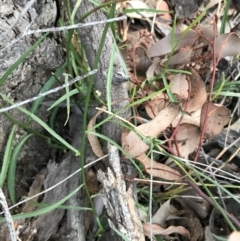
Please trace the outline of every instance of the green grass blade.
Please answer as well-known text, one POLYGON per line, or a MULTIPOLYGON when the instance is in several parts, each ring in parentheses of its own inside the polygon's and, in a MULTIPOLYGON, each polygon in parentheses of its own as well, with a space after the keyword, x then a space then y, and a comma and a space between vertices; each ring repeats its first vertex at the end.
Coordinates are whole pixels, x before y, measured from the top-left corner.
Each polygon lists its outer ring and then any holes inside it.
POLYGON ((14 125, 10 133, 7 143, 6 148, 4 154, 3 162, 1 171, 0 176, 0 188, 2 188, 6 178, 10 162, 11 152, 12 154, 12 144, 14 136, 14 132, 15 132, 17 126, 15 125, 14 125))
POLYGON ((68 96, 66 95, 61 96, 61 98, 60 98, 55 102, 48 108, 48 111, 59 105, 59 104, 67 99, 67 97, 70 97, 74 95, 79 93, 77 89, 72 89, 74 90, 69 91, 68 96))
MULTIPOLYGON (((49 212, 57 208, 64 203, 73 196, 81 189, 83 185, 82 185, 76 189, 65 197, 59 201, 53 204, 39 210, 34 211, 26 213, 16 214, 18 215, 12 215, 12 219, 15 220, 23 219, 28 218, 35 217, 49 212)), ((4 218, 0 218, 0 222, 4 222, 7 220, 4 218)))
POLYGON ((14 205, 16 203, 15 194, 15 176, 17 161, 20 153, 22 149, 22 148, 26 142, 33 134, 28 134, 20 141, 14 149, 12 154, 9 168, 8 173, 7 181, 8 185, 8 190, 10 197, 11 200, 14 205))
MULTIPOLYGON (((80 155, 79 151, 72 146, 67 142, 59 135, 53 130, 43 121, 40 118, 21 107, 17 107, 17 109, 18 109, 22 112, 29 116, 34 120, 40 125, 54 137, 69 149, 73 151, 75 154, 75 155, 79 156, 80 155)), ((0 93, 0 97, 1 95, 3 99, 12 104, 14 104, 13 102, 8 99, 5 95, 1 94, 0 93)))
MULTIPOLYGON (((60 77, 63 71, 66 67, 66 63, 64 63, 56 72, 54 76, 50 77, 48 81, 44 84, 43 88, 41 89, 39 93, 43 93, 49 90, 53 85, 56 81, 56 77, 60 77)), ((34 101, 30 110, 29 111, 34 114, 36 113, 41 103, 44 100, 45 96, 34 101)), ((31 118, 29 117, 27 121, 27 125, 29 125, 31 118)))

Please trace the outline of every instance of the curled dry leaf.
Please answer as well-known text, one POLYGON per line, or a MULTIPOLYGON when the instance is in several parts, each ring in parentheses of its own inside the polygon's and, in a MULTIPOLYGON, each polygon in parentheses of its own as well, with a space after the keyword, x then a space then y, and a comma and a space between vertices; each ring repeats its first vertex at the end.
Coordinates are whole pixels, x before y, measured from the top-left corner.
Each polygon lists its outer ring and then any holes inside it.
POLYGON ((173 94, 177 94, 180 99, 185 100, 188 98, 188 94, 189 86, 186 73, 185 74, 180 73, 175 75, 171 78, 170 85, 170 89, 173 94))
MULTIPOLYGON (((165 11, 165 12, 169 11, 169 7, 167 3, 165 2, 167 1, 159 0, 157 1, 156 2, 156 9, 161 11, 165 11)), ((166 20, 170 22, 172 19, 171 15, 168 13, 163 13, 161 14, 162 13, 158 14, 162 17, 160 18, 166 20)))
POLYGON ((146 77, 148 78, 152 78, 156 75, 154 74, 159 74, 161 71, 162 67, 161 67, 159 62, 153 62, 149 67, 146 73, 146 77))
POLYGON ((156 96, 150 100, 145 104, 145 108, 146 112, 147 113, 149 117, 153 119, 159 112, 165 108, 167 99, 166 100, 166 95, 164 93, 160 93, 160 94, 156 96))
POLYGON ((190 98, 186 111, 191 112, 195 111, 201 108, 204 103, 207 99, 207 94, 204 83, 203 83, 202 79, 198 73, 192 68, 190 68, 186 69, 192 73, 193 74, 189 76, 191 88, 190 91, 190 98))
POLYGON ((172 56, 169 62, 169 65, 176 65, 181 64, 181 65, 190 63, 194 54, 192 47, 187 46, 187 47, 184 48, 179 51, 179 52, 172 56))
MULTIPOLYGON (((96 135, 92 134, 93 133, 89 133, 87 134, 88 140, 89 142, 94 154, 99 158, 103 157, 104 155, 102 148, 96 135)), ((94 127, 96 123, 97 117, 104 111, 100 110, 99 110, 94 117, 90 120, 88 124, 87 129, 88 130, 94 127)), ((92 132, 95 132, 95 129, 93 129, 92 132)), ((106 109, 104 106, 103 109, 106 109)))
POLYGON ((147 52, 149 57, 153 57, 160 56, 167 54, 173 51, 173 48, 175 47, 174 51, 182 47, 189 46, 193 46, 199 36, 199 34, 193 30, 189 30, 182 38, 183 33, 177 34, 176 34, 173 36, 174 40, 172 44, 172 38, 171 34, 162 39, 158 42, 150 47, 147 52), (181 41, 178 43, 179 39, 181 41))
POLYGON ((140 135, 144 139, 148 137, 153 138, 158 136, 162 131, 166 129, 177 116, 179 114, 180 108, 179 104, 177 103, 170 103, 166 108, 161 111, 156 117, 147 123, 141 125, 137 127, 136 127, 134 131, 130 131, 123 139, 122 137, 122 146, 128 153, 132 158, 139 156, 145 152, 149 149, 149 146, 146 144, 144 142, 139 136, 140 135), (139 132, 139 135, 135 134, 139 132))
POLYGON ((200 120, 200 125, 202 132, 206 114, 208 116, 206 124, 205 134, 204 132, 206 138, 209 139, 210 139, 214 136, 216 136, 220 134, 224 127, 224 126, 228 124, 230 120, 230 115, 229 110, 225 107, 221 105, 214 104, 211 102, 206 102, 203 106, 202 108, 200 120))
POLYGON ((184 113, 183 117, 182 114, 179 114, 176 118, 172 123, 172 126, 175 127, 177 126, 180 119, 181 119, 181 124, 185 123, 192 124, 196 126, 200 126, 200 121, 201 109, 200 109, 196 111, 191 113, 192 114, 186 113, 184 113))
POLYGON ((188 68, 187 70, 191 72, 191 75, 179 74, 175 75, 171 80, 171 88, 170 86, 171 91, 179 96, 184 100, 188 100, 186 111, 189 112, 198 111, 196 110, 200 109, 207 99, 207 94, 204 83, 203 82, 199 74, 192 68, 188 68), (189 97, 188 99, 188 95, 190 95, 189 97))
POLYGON ((179 172, 171 168, 166 165, 157 162, 148 158, 146 154, 144 152, 143 154, 135 158, 143 164, 147 173, 155 177, 161 178, 165 180, 171 180, 171 181, 179 179, 181 176, 179 172))
POLYGON ((172 217, 177 215, 179 212, 179 210, 174 207, 170 202, 171 200, 169 199, 168 201, 164 202, 153 216, 152 219, 152 223, 158 224, 162 227, 166 227, 166 221, 170 215, 172 217))
POLYGON ((149 237, 151 233, 151 229, 153 235, 169 235, 175 233, 181 234, 189 239, 190 239, 190 235, 189 233, 184 227, 180 226, 169 226, 169 227, 165 229, 156 224, 152 224, 152 225, 148 223, 144 223, 143 226, 144 234, 149 237))
POLYGON ((215 37, 215 33, 217 38, 217 36, 218 36, 217 25, 212 23, 210 25, 206 27, 205 25, 201 26, 199 26, 199 28, 201 32, 201 37, 199 39, 200 42, 207 44, 209 44, 209 41, 213 41, 215 37))
POLYGON ((217 37, 215 41, 215 49, 216 57, 219 59, 223 58, 227 56, 235 56, 239 54, 240 54, 240 40, 239 36, 235 33, 225 33, 227 34, 223 34, 217 37))
POLYGON ((179 151, 180 156, 186 159, 188 159, 189 154, 191 154, 195 149, 198 146, 200 138, 200 128, 194 125, 185 123, 179 126, 177 130, 176 137, 176 138, 178 146, 178 149, 174 143, 173 148, 173 149, 177 154, 177 148, 179 151))

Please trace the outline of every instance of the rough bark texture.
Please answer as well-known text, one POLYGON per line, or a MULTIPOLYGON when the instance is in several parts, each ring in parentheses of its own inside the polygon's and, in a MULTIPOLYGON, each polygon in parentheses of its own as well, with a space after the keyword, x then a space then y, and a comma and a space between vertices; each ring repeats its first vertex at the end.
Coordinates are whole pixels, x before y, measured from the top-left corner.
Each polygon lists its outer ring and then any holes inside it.
MULTIPOLYGON (((106 102, 106 93, 107 77, 112 49, 115 48, 113 37, 109 30, 106 37, 101 56, 101 59, 98 66, 98 71, 95 78, 95 89, 100 91, 102 93, 101 98, 106 102)), ((82 29, 78 29, 78 35, 80 36, 89 64, 93 68, 94 63, 101 39, 102 35, 105 25, 96 25, 91 27, 82 29)), ((122 84, 118 84, 112 83, 112 108, 113 112, 121 110, 128 105, 128 94, 124 83, 122 84)), ((107 136, 118 143, 120 143, 120 139, 122 131, 122 127, 112 122, 107 122, 104 128, 103 125, 103 134, 107 136)), ((94 8, 94 5, 90 1, 84 0, 76 13, 76 22, 85 14, 94 8)), ((86 18, 83 22, 90 22, 102 20, 106 19, 106 16, 102 10, 98 10, 86 18)), ((117 48, 114 61, 114 68, 113 73, 124 72, 121 66, 120 61, 120 56, 117 48)), ((130 115, 129 109, 120 114, 123 118, 128 119, 130 115)), ((72 6, 75 6, 76 2, 75 0, 71 0, 72 6)))
MULTIPOLYGON (((121 169, 118 151, 117 147, 113 146, 109 144, 108 147, 109 154, 109 158, 112 170, 109 167, 107 173, 103 173, 100 169, 97 176, 103 185, 102 193, 104 204, 106 208, 109 217, 108 222, 109 220, 110 227, 115 229, 126 236, 129 240, 134 241, 144 241, 145 239, 141 222, 138 216, 136 211, 134 197, 133 199, 132 187, 127 188, 122 174, 121 169)), ((119 238, 116 233, 115 239, 119 238)), ((104 238, 100 240, 105 240, 104 238)))
MULTIPOLYGON (((36 95, 49 77, 50 77, 52 72, 64 62, 64 54, 63 47, 59 42, 61 34, 49 34, 42 42, 11 74, 1 87, 1 93, 6 95, 15 102, 19 102, 28 98, 36 95)), ((29 29, 37 29, 51 27, 56 23, 57 17, 57 3, 53 0, 40 0, 35 3, 12 30, 8 34, 2 41, 0 45, 0 77, 2 77, 8 68, 34 44, 42 35, 29 35, 8 46, 11 41, 18 38, 26 29, 30 25, 29 29)), ((50 153, 45 141, 34 136, 27 144, 21 154, 16 179, 20 180, 21 175, 30 179, 36 175, 49 160, 50 153), (27 162, 26 166, 20 165, 23 161, 27 162)), ((28 222, 27 220, 22 220, 25 230, 23 240, 32 240, 47 241, 55 234, 64 215, 65 211, 57 209, 28 222)), ((80 167, 80 159, 70 152, 61 162, 57 163, 53 161, 49 162, 48 167, 48 174, 44 183, 44 188, 50 187, 66 177, 80 167)), ((77 241, 86 240, 86 225, 85 223, 86 211, 67 210, 67 233, 52 240, 77 241)), ((105 25, 99 25, 88 28, 79 29, 78 33, 82 41, 90 66, 94 66, 93 65, 103 31, 105 25)), ((113 38, 109 31, 102 52, 102 56, 98 68, 98 72, 95 79, 95 88, 101 92, 103 100, 106 101, 106 83, 107 73, 109 66, 111 52, 113 47, 113 38)), ((24 1, 17 0, 13 1, 6 1, 0 5, 0 29, 8 29, 16 19, 18 15, 26 4, 27 0, 24 1)), ((82 176, 80 174, 73 177, 63 184, 45 194, 43 198, 43 203, 55 203, 64 197, 82 184, 82 176)), ((112 83, 112 108, 113 112, 121 110, 128 104, 128 95, 124 84, 118 84, 112 83)), ((6 140, 12 125, 3 114, 0 114, 0 155, 3 156, 6 140)), ((73 139, 73 145, 79 149, 81 144, 82 128, 82 116, 74 114, 71 118, 76 122, 72 125, 73 139)), ((122 131, 122 127, 112 122, 109 122, 103 126, 103 134, 107 136, 119 144, 122 131)), ((88 202, 83 192, 79 192, 68 201, 68 205, 86 207, 88 202)), ((76 14, 76 20, 95 7, 90 2, 84 0, 76 14)), ((7 112, 22 123, 26 122, 27 118, 25 115, 16 109, 7 112)), ((89 22, 106 19, 106 17, 102 11, 98 11, 88 17, 86 21, 89 22)), ((114 63, 114 73, 123 72, 117 48, 114 63)), ((43 121, 47 122, 48 114, 47 107, 40 107, 37 114, 43 121)), ((5 226, 0 224, 0 239, 8 241, 9 239, 5 226)), ((96 158, 86 146, 86 158, 85 162, 88 163, 96 158)), ((15 142, 16 144, 26 133, 24 130, 19 128, 15 142)), ((22 186, 19 181, 17 188, 19 195, 18 200, 22 194, 27 195, 26 189, 22 191, 22 186)), ((43 129, 34 122, 31 122, 31 128, 37 131, 41 132, 43 129)), ((127 120, 130 116, 130 111, 126 110, 119 114, 127 120)), ((63 1, 58 0, 58 6, 64 7, 63 1)), ((9 104, 0 100, 4 107, 9 104)), ((52 96, 49 98, 54 100, 59 96, 52 96)), ((75 7, 76 1, 72 0, 71 3, 75 7)), ((65 12, 61 7, 58 12, 65 12)), ((25 108, 30 108, 28 104, 25 108)))
MULTIPOLYGON (((34 51, 28 55, 26 59, 13 71, 0 88, 2 94, 8 95, 6 96, 15 102, 19 102, 34 96, 38 94, 40 90, 51 75, 52 72, 63 63, 64 59, 62 48, 56 40, 60 36, 56 35, 46 37, 34 51)), ((2 77, 7 70, 43 35, 28 35, 7 47, 11 42, 19 37, 26 29, 30 25, 29 29, 36 29, 54 26, 57 16, 56 2, 52 0, 47 1, 39 1, 33 5, 31 9, 20 19, 16 25, 0 42, 0 77, 2 77)), ((18 199, 26 192, 20 182, 31 182, 36 173, 46 164, 50 156, 50 152, 45 140, 35 136, 30 139, 25 146, 18 161, 19 165, 17 175, 17 180, 21 180, 17 183, 18 199)), ((22 10, 22 8, 29 1, 11 1, 0 2, 0 35, 10 28, 22 10)), ((0 113, 0 160, 2 160, 7 137, 12 127, 12 123, 4 116, 4 113, 0 113)), ((21 123, 26 123, 27 116, 15 108, 7 113, 21 123)), ((43 121, 47 122, 49 113, 46 107, 40 107, 37 114, 43 121)), ((14 140, 14 144, 18 143, 26 133, 22 128, 19 128, 14 140)), ((36 122, 32 121, 30 127, 36 131, 41 133, 42 129, 36 122)), ((0 104, 5 107, 10 105, 0 99, 0 104)), ((56 95, 52 95, 49 99, 57 99, 56 95)), ((31 105, 25 105, 24 108, 29 108, 31 105)))

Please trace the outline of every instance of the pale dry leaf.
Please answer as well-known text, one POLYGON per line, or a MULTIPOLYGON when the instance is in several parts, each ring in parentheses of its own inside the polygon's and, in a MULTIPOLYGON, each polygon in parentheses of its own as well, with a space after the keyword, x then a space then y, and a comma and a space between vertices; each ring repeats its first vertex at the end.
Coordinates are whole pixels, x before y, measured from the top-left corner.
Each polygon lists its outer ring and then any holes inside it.
POLYGON ((215 34, 216 36, 217 38, 218 34, 217 25, 212 23, 210 25, 206 27, 204 24, 203 26, 201 25, 200 24, 199 29, 201 33, 201 37, 199 38, 199 42, 206 43, 204 44, 209 44, 209 40, 210 42, 214 40, 215 34), (214 32, 215 30, 215 33, 214 32))
POLYGON ((196 41, 199 37, 199 34, 193 30, 189 30, 182 38, 183 33, 178 34, 174 34, 173 38, 174 38, 173 44, 171 41, 172 41, 172 37, 171 34, 170 34, 156 43, 157 44, 153 44, 148 50, 147 53, 149 57, 152 57, 161 56, 169 53, 172 52, 172 51, 175 46, 175 50, 179 50, 177 49, 188 46, 193 46, 196 41), (181 41, 178 43, 179 39, 181 41))
POLYGON ((177 130, 176 137, 178 147, 177 149, 175 144, 173 144, 173 149, 176 154, 178 148, 180 156, 187 160, 190 153, 191 154, 195 149, 198 146, 200 138, 200 128, 197 126, 190 124, 184 123, 179 126, 177 130))
POLYGON ((216 136, 220 134, 224 127, 224 126, 228 124, 230 120, 230 115, 229 110, 225 107, 221 105, 214 104, 211 102, 206 102, 202 107, 201 115, 200 120, 200 125, 202 132, 206 114, 208 116, 206 124, 205 134, 204 132, 206 138, 209 139, 210 139, 214 136, 216 136))
POLYGON ((209 9, 213 7, 215 5, 221 3, 221 0, 211 0, 208 2, 209 1, 204 1, 205 3, 205 8, 207 5, 209 9))
MULTIPOLYGON (((93 153, 99 158, 103 157, 104 155, 102 148, 98 139, 97 136, 91 133, 87 133, 88 140, 92 149, 93 153)), ((97 117, 104 111, 100 110, 99 110, 94 117, 90 120, 88 124, 87 129, 88 130, 94 127, 96 123, 97 117)), ((95 132, 95 129, 94 129, 90 132, 95 132)), ((106 107, 103 107, 104 110, 106 110, 106 107)))
POLYGON ((173 181, 174 180, 178 180, 181 176, 179 172, 169 167, 168 166, 150 159, 144 152, 143 154, 135 158, 143 164, 146 172, 154 177, 163 178, 161 179, 173 181))
POLYGON ((184 48, 179 51, 179 52, 172 56, 169 62, 169 65, 176 65, 181 64, 181 65, 190 63, 194 54, 192 47, 187 46, 187 47, 184 48))
POLYGON ((160 225, 154 224, 144 223, 143 226, 144 234, 149 237, 152 229, 152 234, 155 235, 169 235, 175 233, 181 234, 189 239, 190 239, 190 235, 189 233, 184 227, 180 226, 170 226, 167 228, 166 229, 159 226, 160 225))
POLYGON ((159 74, 161 71, 162 67, 161 67, 159 62, 153 62, 149 67, 146 73, 146 77, 148 78, 152 78, 156 75, 154 74, 159 74))
POLYGON ((239 241, 240 239, 240 232, 236 231, 235 231, 232 233, 231 234, 228 239, 228 241, 239 241))
POLYGON ((145 108, 146 112, 147 113, 149 117, 153 119, 159 112, 165 108, 167 99, 166 95, 164 93, 160 93, 160 94, 156 96, 150 100, 145 104, 145 108))
POLYGON ((196 111, 201 108, 204 103, 206 102, 207 98, 207 93, 204 82, 203 81, 199 74, 198 75, 197 71, 190 67, 187 70, 191 72, 191 75, 189 75, 190 87, 190 92, 189 101, 187 105, 186 111, 188 112, 192 112, 196 111))
POLYGON ((170 80, 171 84, 170 89, 172 93, 176 94, 181 98, 179 99, 184 100, 183 104, 187 102, 187 106, 186 108, 184 107, 187 112, 192 112, 196 111, 201 108, 204 103, 206 102, 207 98, 207 94, 205 86, 200 76, 194 69, 190 67, 186 69, 192 74, 190 75, 182 74, 180 73, 176 75, 170 80))
POLYGON ((192 124, 196 126, 200 126, 200 121, 201 109, 200 109, 196 111, 191 113, 192 114, 186 113, 184 113, 183 117, 181 113, 180 113, 172 123, 172 126, 175 127, 177 126, 181 118, 181 124, 185 123, 192 124))
POLYGON ((178 103, 170 103, 170 104, 166 106, 166 108, 159 112, 157 116, 149 122, 136 127, 134 131, 130 131, 125 137, 126 138, 122 138, 122 146, 128 153, 132 158, 139 156, 149 149, 149 146, 143 141, 149 138, 154 138, 158 136, 162 131, 166 129, 177 116, 180 110, 180 107, 178 103), (141 139, 139 136, 140 134, 142 137, 141 139), (135 134, 139 132, 139 135, 135 134))
MULTIPOLYGON (((165 1, 161 0, 158 0, 156 3, 156 9, 162 11, 169 11, 169 9, 168 5, 165 1)), ((160 18, 168 21, 169 21, 169 24, 172 19, 171 15, 168 13, 164 13, 160 14, 162 13, 158 14, 162 17, 160 18)))
POLYGON ((180 73, 173 76, 170 81, 170 89, 173 94, 177 94, 180 99, 185 100, 188 98, 189 84, 187 79, 187 75, 185 74, 180 73))
POLYGON ((162 204, 155 214, 153 215, 152 219, 152 223, 154 223, 160 225, 161 227, 165 227, 166 226, 166 222, 167 218, 171 215, 172 218, 173 214, 175 216, 178 214, 179 210, 178 210, 172 205, 170 203, 171 200, 170 199, 168 200, 162 204))
POLYGON ((240 54, 240 40, 239 36, 235 33, 225 33, 227 34, 223 34, 217 37, 215 41, 215 53, 217 58, 219 59, 223 58, 227 56, 235 56, 239 54, 240 54))
POLYGON ((136 0, 130 0, 132 1, 127 1, 126 9, 141 9, 141 11, 131 12, 126 13, 127 16, 131 18, 135 18, 140 19, 153 17, 154 16, 154 12, 148 12, 143 10, 145 9, 149 9, 148 5, 142 1, 136 0))

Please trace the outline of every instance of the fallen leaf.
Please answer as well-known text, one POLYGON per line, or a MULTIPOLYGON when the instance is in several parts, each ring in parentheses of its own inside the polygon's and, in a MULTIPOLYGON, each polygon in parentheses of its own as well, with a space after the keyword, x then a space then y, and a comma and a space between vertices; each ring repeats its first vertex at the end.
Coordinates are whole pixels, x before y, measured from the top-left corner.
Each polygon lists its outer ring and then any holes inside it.
POLYGON ((128 153, 132 158, 139 156, 149 149, 149 147, 144 141, 145 139, 150 137, 151 138, 157 137, 162 131, 166 129, 177 116, 180 110, 180 107, 178 103, 170 103, 166 108, 161 111, 157 115, 156 117, 147 123, 141 125, 137 127, 136 127, 134 131, 130 131, 123 139, 122 137, 122 146, 128 153), (142 135, 142 138, 138 137, 142 135), (137 134, 135 133, 139 133, 139 135, 137 134))
MULTIPOLYGON (((165 12, 169 11, 169 8, 167 3, 166 2, 162 0, 158 0, 156 3, 156 9, 162 11, 167 11, 165 12)), ((169 24, 172 19, 171 15, 168 13, 160 13, 159 15, 161 16, 161 20, 162 19, 169 21, 169 24)))
POLYGON ((153 62, 149 67, 146 73, 146 77, 149 78, 151 78, 155 76, 155 74, 159 74, 161 71, 162 67, 161 67, 159 62, 153 62))
POLYGON ((192 47, 187 46, 187 47, 184 48, 179 51, 179 52, 172 56, 169 62, 169 65, 176 65, 181 64, 181 65, 190 63, 194 54, 192 47))
POLYGON ((156 96, 150 100, 145 104, 145 108, 146 112, 147 113, 149 117, 153 119, 159 112, 165 108, 166 104, 167 101, 166 96, 164 93, 160 93, 160 94, 156 96))
POLYGON ((155 214, 153 215, 152 219, 152 223, 160 225, 161 227, 165 227, 167 218, 171 215, 172 217, 172 215, 176 216, 179 211, 174 206, 170 204, 171 200, 170 199, 168 200, 162 204, 155 214))
POLYGON ((145 169, 146 172, 154 177, 163 178, 161 179, 167 180, 171 180, 171 181, 179 179, 181 176, 179 172, 169 167, 168 166, 150 159, 144 152, 143 154, 135 158, 139 161, 144 165, 145 169))
POLYGON ((207 99, 207 94, 206 89, 201 77, 200 76, 194 69, 190 67, 190 68, 186 69, 192 73, 193 74, 189 76, 189 78, 191 86, 190 92, 190 96, 186 111, 191 112, 195 111, 199 109, 200 109, 207 99))
MULTIPOLYGON (((102 148, 98 139, 97 136, 91 133, 87 133, 87 135, 89 142, 94 154, 99 158, 103 157, 104 155, 102 148)), ((97 117, 104 111, 100 110, 99 110, 94 117, 90 120, 88 124, 87 129, 88 130, 94 127, 96 123, 97 117)), ((93 132, 95 132, 95 129, 94 129, 90 131, 93 132)), ((102 108, 106 109, 105 107, 102 108)))
POLYGON ((175 144, 173 144, 173 149, 176 154, 178 149, 180 156, 184 158, 184 159, 188 159, 189 154, 191 154, 195 149, 198 146, 200 138, 200 128, 194 125, 185 123, 179 126, 177 130, 176 137, 178 148, 177 148, 175 144))
POLYGON ((187 79, 187 75, 185 74, 180 73, 173 76, 170 81, 170 89, 173 94, 177 94, 180 99, 182 100, 186 100, 188 98, 189 84, 187 79))
POLYGON ((214 136, 216 136, 220 134, 224 127, 224 126, 228 124, 230 120, 230 115, 229 110, 225 107, 221 105, 214 104, 211 102, 205 102, 205 103, 202 107, 201 115, 200 120, 200 125, 202 132, 203 130, 203 126, 205 119, 206 114, 208 116, 206 126, 205 133, 204 133, 206 138, 209 139, 210 139, 214 136), (207 111, 208 104, 209 106, 209 107, 207 111))
POLYGON ((143 223, 143 228, 145 236, 151 237, 150 236, 151 232, 151 230, 153 235, 169 235, 175 233, 181 234, 189 239, 190 239, 190 235, 189 233, 184 227, 180 226, 169 226, 169 227, 165 229, 156 224, 143 223))
POLYGON ((176 50, 183 47, 188 46, 193 46, 193 45, 199 37, 199 34, 193 30, 189 30, 183 37, 183 33, 178 34, 174 34, 174 36, 173 36, 170 34, 156 43, 157 44, 153 44, 148 50, 147 53, 149 57, 153 57, 160 56, 167 54, 173 51, 173 47, 175 51, 176 50), (174 41, 172 43, 172 39, 173 37, 174 41), (178 42, 179 40, 179 44, 178 42))
POLYGON ((186 111, 188 112, 192 112, 196 111, 201 108, 204 103, 206 102, 207 98, 207 94, 205 86, 200 76, 194 69, 190 67, 186 69, 192 74, 190 75, 182 74, 178 74, 173 77, 170 81, 172 85, 170 86, 171 92, 177 94, 182 99, 186 101, 188 101, 187 104, 186 111), (189 94, 189 99, 188 97, 189 94))
POLYGON ((195 125, 196 126, 200 126, 200 121, 201 109, 200 109, 196 111, 189 114, 190 113, 184 113, 183 118, 181 112, 172 123, 172 126, 175 127, 176 127, 181 117, 182 118, 181 121, 180 125, 181 124, 186 123, 195 125))
POLYGON ((217 37, 215 41, 215 53, 217 58, 219 59, 223 58, 227 56, 238 56, 236 55, 240 54, 240 40, 239 36, 235 33, 225 33, 227 34, 223 34, 217 37))
POLYGON ((218 34, 217 25, 212 23, 210 25, 206 27, 205 25, 201 26, 200 24, 199 28, 201 32, 201 37, 199 38, 199 42, 206 43, 204 44, 209 44, 209 41, 213 41, 214 39, 214 38, 218 37, 218 34))

